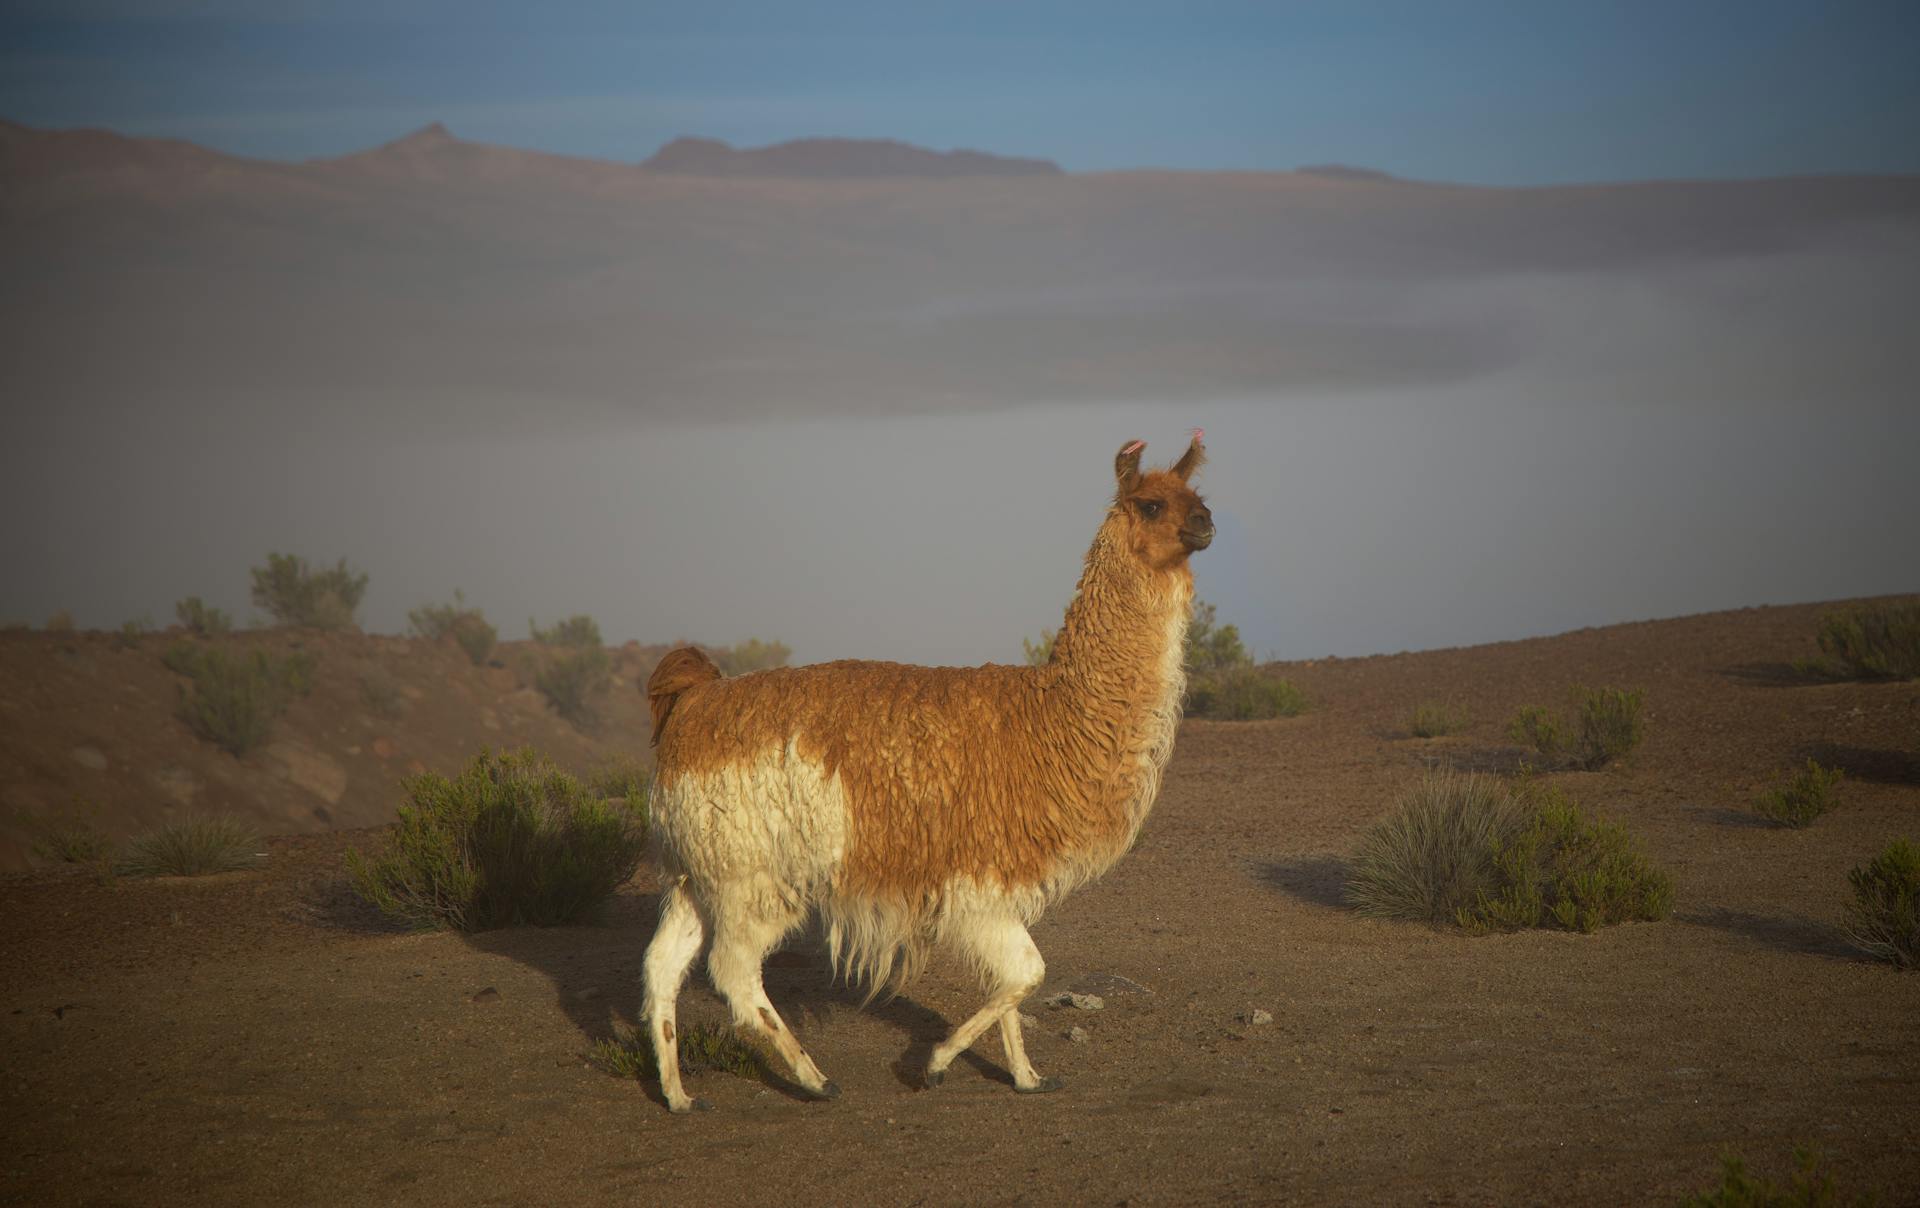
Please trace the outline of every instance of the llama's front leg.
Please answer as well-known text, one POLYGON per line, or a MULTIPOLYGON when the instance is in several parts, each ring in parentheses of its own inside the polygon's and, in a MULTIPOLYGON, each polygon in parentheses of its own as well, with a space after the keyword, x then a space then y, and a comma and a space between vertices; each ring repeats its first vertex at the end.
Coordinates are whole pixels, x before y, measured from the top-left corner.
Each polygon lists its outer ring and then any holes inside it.
POLYGON ((644 1009, 663 1094, 671 1111, 679 1113, 712 1106, 704 1100, 690 1099, 682 1084, 678 1054, 676 1026, 676 1001, 687 971, 705 939, 705 927, 698 909, 683 879, 670 888, 663 899, 661 918, 644 960, 644 1009))
POLYGON ((998 1021, 1016 1089, 1033 1094, 1060 1088, 1058 1079, 1041 1079, 1028 1061, 1018 1018, 1018 1006, 1045 978, 1045 964, 1024 925, 1013 917, 988 917, 962 928, 956 938, 985 972, 990 994, 987 1004, 961 1025, 931 1055, 924 1080, 929 1087, 940 1085, 951 1062, 971 1045, 985 1029, 998 1021))
POLYGON ((777 1054, 799 1086, 817 1099, 831 1099, 839 1096, 841 1090, 821 1072, 781 1018, 765 992, 762 977, 762 962, 789 927, 780 923, 728 917, 724 908, 718 921, 708 967, 716 987, 728 1001, 736 1029, 756 1036, 777 1054))

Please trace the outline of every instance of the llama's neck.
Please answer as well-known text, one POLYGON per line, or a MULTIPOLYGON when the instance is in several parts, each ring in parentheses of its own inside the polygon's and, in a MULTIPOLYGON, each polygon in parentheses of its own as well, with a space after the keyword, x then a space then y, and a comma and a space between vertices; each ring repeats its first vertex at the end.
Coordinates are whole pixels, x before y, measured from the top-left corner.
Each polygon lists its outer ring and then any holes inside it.
POLYGON ((1171 753, 1185 688, 1184 647, 1192 600, 1192 575, 1184 565, 1164 572, 1141 567, 1110 524, 1103 526, 1087 556, 1085 569, 1056 641, 1052 663, 1045 672, 1052 677, 1051 693, 1096 747, 1108 753, 1102 775, 1119 795, 1129 821, 1127 842, 1143 821, 1158 789, 1160 773, 1171 753))

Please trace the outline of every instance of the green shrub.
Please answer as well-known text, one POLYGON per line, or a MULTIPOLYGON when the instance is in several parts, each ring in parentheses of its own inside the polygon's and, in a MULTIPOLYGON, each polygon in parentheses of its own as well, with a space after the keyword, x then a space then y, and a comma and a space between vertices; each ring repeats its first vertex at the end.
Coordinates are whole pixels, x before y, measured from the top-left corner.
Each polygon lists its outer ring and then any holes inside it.
POLYGON ((1560 721, 1543 706, 1523 706, 1508 723, 1507 734, 1512 741, 1532 747, 1550 760, 1558 760, 1566 744, 1560 721))
POLYGON ((126 854, 116 863, 116 872, 132 876, 196 876, 252 868, 258 859, 258 834, 234 817, 222 815, 189 819, 167 825, 130 841, 126 854))
POLYGON ((1644 696, 1639 689, 1627 690, 1605 687, 1598 689, 1575 687, 1574 692, 1578 709, 1576 758, 1583 767, 1594 769, 1625 755, 1638 745, 1644 733, 1641 711, 1644 696))
MULTIPOLYGON (((698 1023, 680 1029, 677 1038, 679 1059, 683 1073, 717 1071, 744 1077, 759 1076, 766 1068, 757 1051, 730 1028, 712 1028, 698 1023)), ((592 1062, 615 1076, 645 1080, 657 1078, 657 1065, 648 1034, 620 1030, 611 1039, 600 1041, 591 1048, 588 1055, 592 1062)))
POLYGON ((765 644, 755 637, 729 648, 712 651, 713 658, 724 674, 730 676, 746 674, 757 670, 786 666, 791 656, 791 649, 777 640, 765 644))
POLYGON ((1468 720, 1465 711, 1456 706, 1428 700, 1416 706, 1410 724, 1410 731, 1414 736, 1424 738, 1439 737, 1454 733, 1466 726, 1468 720))
POLYGON ((163 657, 167 667, 190 680, 182 691, 181 715, 195 733, 237 756, 264 742, 272 723, 294 698, 311 690, 315 659, 310 654, 298 653, 278 658, 258 649, 249 653, 183 642, 172 646, 163 657))
POLYGON ((471 932, 515 925, 555 925, 594 915, 637 868, 645 851, 646 805, 629 797, 619 805, 604 799, 533 751, 482 754, 454 780, 430 772, 403 782, 411 804, 402 805, 387 850, 374 859, 350 850, 346 863, 355 890, 384 913, 417 927, 450 927, 471 932))
POLYGON ((1769 790, 1759 796, 1754 803, 1755 811, 1776 824, 1796 828, 1805 828, 1836 804, 1834 791, 1845 776, 1839 769, 1826 769, 1810 758, 1804 770, 1796 774, 1783 785, 1769 790))
POLYGON ((150 618, 143 617, 126 621, 115 633, 112 640, 112 647, 119 650, 136 649, 140 640, 154 631, 150 618))
POLYGON ((1217 625, 1217 610, 1214 605, 1196 599, 1192 606, 1192 613, 1185 640, 1184 663, 1190 676, 1206 676, 1252 666, 1254 661, 1243 645, 1235 624, 1217 625))
POLYGON ((1861 677, 1909 679, 1920 677, 1920 599, 1862 606, 1824 616, 1817 637, 1822 651, 1850 674, 1861 677))
POLYGON ((1893 841, 1865 867, 1856 867, 1848 873, 1854 896, 1847 909, 1845 929, 1849 939, 1865 953, 1903 969, 1920 968, 1920 846, 1902 837, 1893 841))
POLYGON ((343 557, 333 568, 311 569, 303 558, 270 552, 266 566, 252 568, 252 602, 269 612, 282 625, 323 629, 346 629, 356 625, 356 612, 368 582, 366 573, 353 574, 343 557))
POLYGON ((1793 1151, 1795 1170, 1786 1186, 1781 1186, 1764 1177, 1749 1173, 1740 1157, 1729 1154, 1722 1159, 1722 1176, 1720 1185, 1708 1191, 1695 1194, 1682 1202, 1682 1208, 1849 1208, 1866 1208, 1874 1202, 1870 1195, 1843 1200, 1832 1175, 1819 1169, 1820 1157, 1811 1147, 1797 1146, 1793 1151))
POLYGON ((1451 922, 1474 932, 1554 925, 1585 932, 1619 921, 1663 919, 1671 909, 1671 879, 1635 851, 1626 830, 1616 824, 1588 820, 1563 793, 1538 788, 1517 793, 1497 781, 1478 776, 1443 773, 1428 777, 1409 794, 1398 809, 1368 834, 1355 860, 1347 888, 1349 900, 1363 915, 1451 922))
POLYGON ((1533 747, 1550 761, 1570 760, 1572 764, 1592 771, 1630 752, 1641 740, 1645 729, 1641 718, 1642 692, 1613 688, 1590 689, 1577 685, 1572 691, 1576 714, 1571 726, 1542 706, 1525 706, 1508 722, 1507 735, 1512 741, 1533 747))
POLYGON ((488 662, 497 640, 497 631, 485 618, 480 610, 466 607, 462 591, 456 589, 453 603, 446 605, 424 605, 409 612, 410 625, 417 634, 430 640, 452 637, 474 665, 483 666, 488 662))
POLYGON ((1248 665, 1213 672, 1190 679, 1185 714, 1189 716, 1219 720, 1242 721, 1296 716, 1308 706, 1304 694, 1288 680, 1266 674, 1255 667, 1248 665))
POLYGON ((1500 843, 1522 825, 1522 811, 1501 782, 1484 776, 1443 772, 1427 776, 1404 797, 1399 807, 1367 834, 1353 863, 1347 885, 1347 899, 1363 916, 1450 922, 1497 885, 1494 855, 1500 843))
POLYGON ((196 595, 181 600, 176 605, 176 617, 179 623, 195 636, 204 638, 224 636, 232 630, 231 618, 225 611, 207 605, 196 595))
POLYGON ((578 726, 589 726, 597 720, 595 698, 605 691, 610 681, 610 659, 602 647, 579 647, 551 657, 535 676, 535 686, 563 718, 578 726))
POLYGON ((533 640, 543 645, 582 648, 601 648, 603 644, 600 630, 594 618, 586 614, 576 614, 545 629, 540 628, 531 618, 528 626, 533 640))
POLYGON ((1023 637, 1022 642, 1025 660, 1029 666, 1044 666, 1052 661, 1057 635, 1057 631, 1043 630, 1038 644, 1023 637))
POLYGON ((1549 925, 1589 933, 1602 926, 1631 921, 1659 921, 1672 911, 1672 879, 1638 852, 1624 825, 1587 817, 1562 791, 1543 787, 1524 792, 1520 799, 1527 812, 1526 825, 1500 839, 1492 852, 1499 885, 1459 911, 1457 921, 1470 931, 1507 931, 1549 925))
POLYGON ((74 620, 70 613, 66 609, 55 611, 47 620, 44 627, 46 632, 53 633, 72 633, 76 628, 74 620))

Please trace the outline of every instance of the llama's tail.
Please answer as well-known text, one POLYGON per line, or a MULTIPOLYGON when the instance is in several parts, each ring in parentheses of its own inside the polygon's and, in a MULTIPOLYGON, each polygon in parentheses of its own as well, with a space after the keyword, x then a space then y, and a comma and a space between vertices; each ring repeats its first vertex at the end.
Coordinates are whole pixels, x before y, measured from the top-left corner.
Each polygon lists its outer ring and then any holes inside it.
POLYGON ((682 692, 699 684, 721 678, 723 673, 708 655, 695 647, 680 647, 668 653, 661 661, 648 679, 646 691, 653 723, 652 744, 657 745, 665 724, 682 692))

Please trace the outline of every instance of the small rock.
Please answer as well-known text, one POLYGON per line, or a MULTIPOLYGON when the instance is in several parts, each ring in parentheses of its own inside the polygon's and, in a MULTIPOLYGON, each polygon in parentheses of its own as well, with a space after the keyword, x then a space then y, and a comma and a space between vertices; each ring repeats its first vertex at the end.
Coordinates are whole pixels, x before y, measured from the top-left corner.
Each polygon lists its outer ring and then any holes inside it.
POLYGON ((485 1004, 499 1001, 501 996, 497 988, 489 986, 471 996, 470 1002, 477 1004, 485 1004))
POLYGON ((382 759, 392 759, 397 752, 397 747, 391 739, 385 736, 378 736, 372 740, 370 747, 374 755, 382 759))
POLYGON ((77 746, 70 751, 71 758, 80 765, 94 771, 104 771, 108 766, 107 757, 99 749, 89 746, 77 746))
POLYGON ((1141 983, 1117 974, 1094 972, 1075 980, 1067 988, 1072 991, 1108 997, 1130 994, 1154 995, 1154 991, 1141 983))
POLYGON ((1037 1016, 1024 1012, 1020 1012, 1018 1016, 1023 1029, 1029 1029, 1038 1027, 1040 1022, 1037 1016))
POLYGON ((1268 1010, 1256 1008, 1251 1013, 1249 1017, 1250 1024, 1257 1026, 1273 1024, 1274 1017, 1268 1010))
POLYGON ((338 804, 345 792, 348 781, 347 771, 331 758, 295 741, 285 740, 268 744, 266 754, 281 765, 285 776, 290 782, 320 798, 328 805, 338 804))
POLYGON ((1066 991, 1055 995, 1046 1000, 1048 1005, 1056 1007, 1070 1007, 1081 1010, 1092 1011, 1102 1010, 1105 1005, 1104 999, 1097 995, 1066 991))
POLYGON ((200 781, 187 769, 177 766, 168 766, 150 774, 149 781, 166 800, 180 806, 188 806, 194 803, 202 788, 200 781))
POLYGON ((1065 1035, 1070 1042, 1077 1044, 1087 1044, 1091 1038, 1089 1033, 1083 1027, 1073 1026, 1065 1035))
POLYGON ((584 988, 576 992, 573 997, 578 1001, 591 1001, 603 997, 604 992, 599 986, 584 988))

